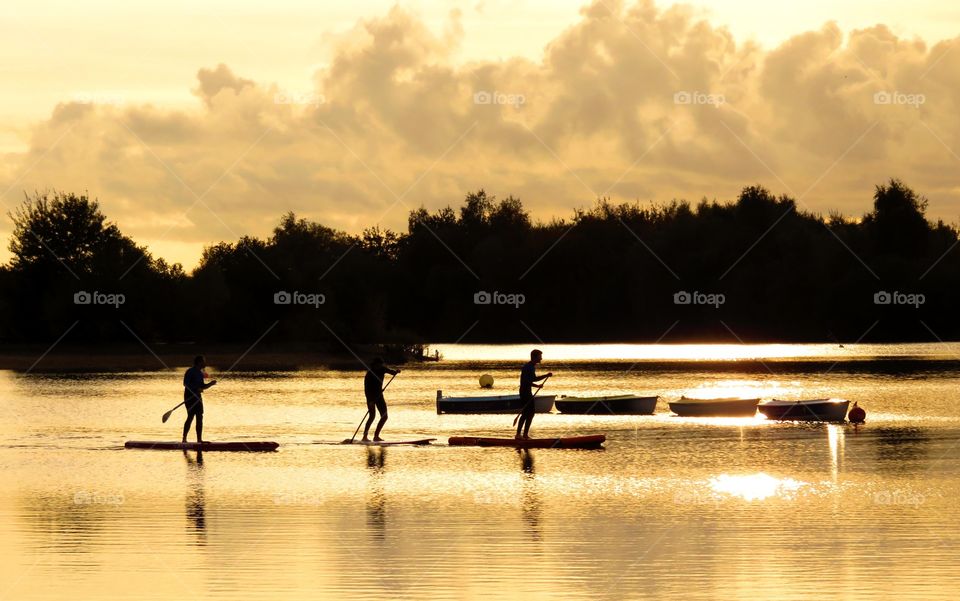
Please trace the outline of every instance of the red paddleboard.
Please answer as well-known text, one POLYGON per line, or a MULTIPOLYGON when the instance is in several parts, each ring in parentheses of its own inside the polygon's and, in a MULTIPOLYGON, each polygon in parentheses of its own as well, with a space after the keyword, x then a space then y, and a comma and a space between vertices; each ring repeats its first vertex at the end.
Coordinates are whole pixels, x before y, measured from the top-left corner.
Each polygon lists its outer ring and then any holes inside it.
POLYGON ((242 451, 254 452, 275 451, 279 446, 277 442, 257 441, 206 442, 202 444, 194 442, 187 443, 167 441, 127 441, 124 446, 129 449, 164 450, 222 451, 244 452, 242 451))
POLYGON ((374 441, 370 440, 368 441, 356 440, 351 443, 349 439, 340 444, 355 444, 369 446, 388 446, 411 445, 419 446, 424 445, 429 445, 431 442, 436 440, 436 438, 428 438, 426 439, 404 441, 374 441))
POLYGON ((517 439, 511 438, 469 437, 451 437, 448 442, 450 446, 508 447, 529 449, 534 448, 581 449, 590 449, 601 448, 606 439, 605 435, 590 435, 586 436, 553 438, 517 439))

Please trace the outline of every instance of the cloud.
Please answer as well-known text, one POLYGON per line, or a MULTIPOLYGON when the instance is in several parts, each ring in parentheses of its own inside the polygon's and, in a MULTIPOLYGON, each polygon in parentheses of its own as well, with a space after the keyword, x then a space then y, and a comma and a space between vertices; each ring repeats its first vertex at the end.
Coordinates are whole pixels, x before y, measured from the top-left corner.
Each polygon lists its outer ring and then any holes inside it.
MULTIPOLYGON (((434 34, 416 15, 397 7, 334 38, 334 56, 296 91, 244 78, 224 64, 198 70, 193 90, 199 101, 193 110, 73 100, 56 106, 47 120, 34 126, 29 151, 0 157, 0 182, 14 191, 50 188, 85 191, 101 199, 106 213, 126 232, 163 255, 192 264, 204 243, 268 233, 284 211, 292 210, 330 226, 355 231, 374 223, 402 230, 410 207, 456 205, 467 191, 482 187, 498 195, 517 194, 538 217, 565 216, 603 194, 622 200, 731 199, 742 186, 758 182, 801 198, 801 207, 822 212, 837 209, 855 215, 869 210, 872 185, 899 176, 930 198, 930 215, 954 222, 958 214, 960 131, 960 37, 929 47, 921 40, 900 38, 883 25, 843 33, 833 22, 797 35, 767 51, 707 22, 687 7, 660 8, 644 0, 631 5, 600 0, 582 9, 580 19, 549 42, 540 61, 520 59, 456 63, 455 56, 463 29, 455 11, 442 31, 434 34)), ((20 199, 13 191, 3 198, 8 207, 20 199)))

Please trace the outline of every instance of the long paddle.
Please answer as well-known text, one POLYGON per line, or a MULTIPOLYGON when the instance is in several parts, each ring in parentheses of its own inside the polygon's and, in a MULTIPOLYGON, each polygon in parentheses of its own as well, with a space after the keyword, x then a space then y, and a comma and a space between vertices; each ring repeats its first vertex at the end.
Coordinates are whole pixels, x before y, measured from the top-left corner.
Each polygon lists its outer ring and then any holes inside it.
MULTIPOLYGON (((353 444, 355 438, 358 433, 360 428, 369 415, 369 409, 365 414, 360 422, 357 427, 353 436, 349 440, 345 440, 340 444, 353 444)), ((383 393, 393 380, 396 374, 394 374, 383 388, 382 391, 383 393)))
POLYGON ((174 411, 181 406, 185 404, 186 401, 184 401, 179 404, 170 410, 163 414, 162 419, 162 423, 166 423, 174 411))
POLYGON ((521 411, 515 418, 513 421, 513 424, 515 427, 519 419, 523 413, 523 411, 530 403, 534 402, 533 399, 539 392, 545 384, 547 380, 551 377, 548 375, 543 379, 542 384, 538 387, 536 391, 531 398, 531 400, 526 403, 521 411))

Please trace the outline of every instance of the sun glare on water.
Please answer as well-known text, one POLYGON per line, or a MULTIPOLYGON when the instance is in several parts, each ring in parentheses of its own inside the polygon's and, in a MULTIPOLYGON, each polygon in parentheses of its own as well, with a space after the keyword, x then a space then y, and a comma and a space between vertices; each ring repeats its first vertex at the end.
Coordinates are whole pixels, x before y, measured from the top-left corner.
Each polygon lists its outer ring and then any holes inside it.
POLYGON ((715 492, 740 497, 747 501, 753 501, 764 500, 776 496, 787 498, 801 488, 805 483, 788 478, 779 479, 764 473, 748 475, 732 475, 724 474, 710 479, 710 486, 715 492))

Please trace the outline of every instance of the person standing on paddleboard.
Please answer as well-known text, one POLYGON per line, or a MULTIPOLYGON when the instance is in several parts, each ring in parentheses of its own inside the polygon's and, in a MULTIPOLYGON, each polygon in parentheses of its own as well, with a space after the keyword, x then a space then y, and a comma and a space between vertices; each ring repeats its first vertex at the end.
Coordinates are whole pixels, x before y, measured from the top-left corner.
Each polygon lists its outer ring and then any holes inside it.
POLYGON ((185 372, 183 380, 184 390, 184 402, 187 412, 187 417, 183 429, 182 442, 186 443, 191 424, 196 418, 197 443, 203 443, 202 435, 203 419, 203 412, 202 391, 216 384, 216 380, 205 383, 206 374, 204 370, 206 365, 204 356, 199 355, 194 358, 194 365, 185 372))
POLYGON ((530 429, 535 411, 533 388, 539 389, 543 386, 535 383, 553 376, 552 371, 543 376, 536 376, 536 365, 542 362, 542 351, 535 349, 530 353, 530 361, 523 366, 521 370, 519 392, 523 408, 517 424, 516 439, 528 439, 530 429))
POLYGON ((380 411, 380 419, 375 430, 374 441, 378 442, 382 441, 380 434, 388 418, 387 406, 383 393, 383 382, 385 374, 396 376, 401 370, 392 370, 386 367, 381 357, 376 357, 368 368, 364 380, 364 388, 369 416, 365 426, 362 441, 369 441, 368 434, 377 412, 380 411))

